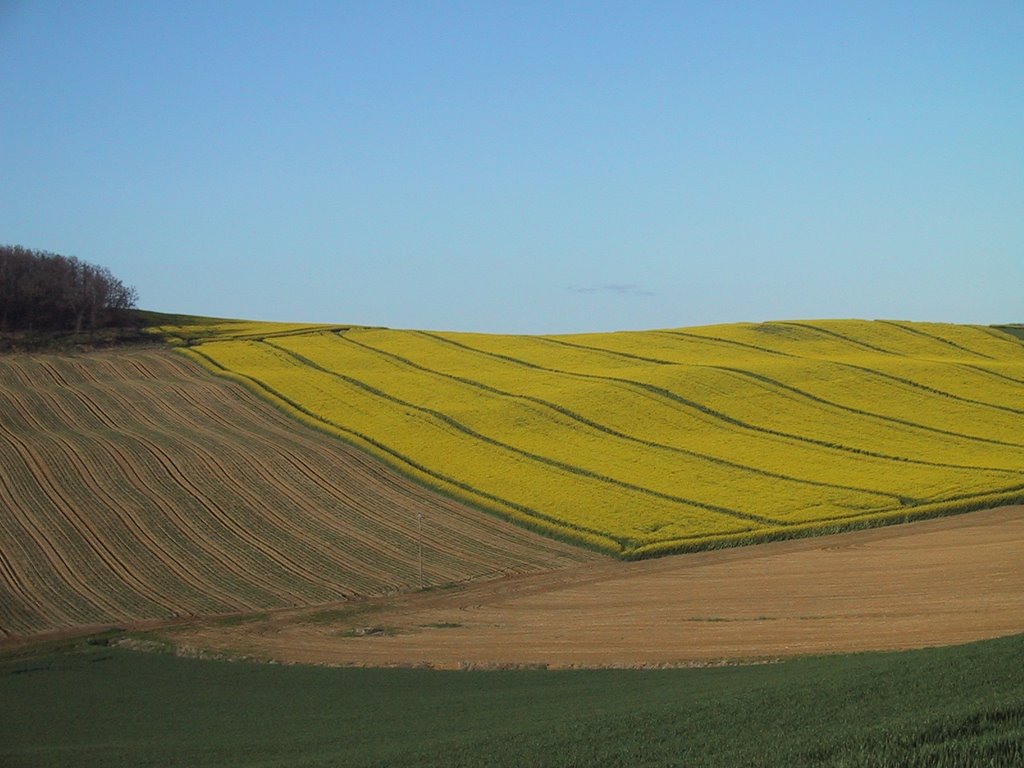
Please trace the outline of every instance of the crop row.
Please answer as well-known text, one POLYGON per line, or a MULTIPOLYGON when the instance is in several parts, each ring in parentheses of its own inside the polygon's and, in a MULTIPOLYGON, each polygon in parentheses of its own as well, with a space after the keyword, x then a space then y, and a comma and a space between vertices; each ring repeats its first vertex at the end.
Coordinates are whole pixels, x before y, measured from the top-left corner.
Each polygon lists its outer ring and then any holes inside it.
POLYGON ((305 429, 239 387, 214 378, 183 357, 163 350, 73 357, 11 356, 0 359, 0 509, 0 634, 25 634, 76 625, 313 604, 418 586, 418 553, 422 537, 424 584, 440 584, 504 572, 527 571, 590 556, 572 548, 508 526, 472 508, 429 492, 363 453, 305 429))

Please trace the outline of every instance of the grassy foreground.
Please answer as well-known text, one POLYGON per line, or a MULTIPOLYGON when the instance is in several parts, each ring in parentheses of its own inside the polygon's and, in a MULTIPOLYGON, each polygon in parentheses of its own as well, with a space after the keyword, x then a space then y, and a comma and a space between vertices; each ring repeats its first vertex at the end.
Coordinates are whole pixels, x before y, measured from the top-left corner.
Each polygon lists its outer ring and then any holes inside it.
POLYGON ((193 660, 92 646, 68 653, 0 661, 0 764, 7 766, 395 766, 700 766, 705 765, 1006 766, 1024 763, 1024 635, 952 648, 799 660, 773 665, 690 670, 441 672, 424 670, 326 669, 193 660))

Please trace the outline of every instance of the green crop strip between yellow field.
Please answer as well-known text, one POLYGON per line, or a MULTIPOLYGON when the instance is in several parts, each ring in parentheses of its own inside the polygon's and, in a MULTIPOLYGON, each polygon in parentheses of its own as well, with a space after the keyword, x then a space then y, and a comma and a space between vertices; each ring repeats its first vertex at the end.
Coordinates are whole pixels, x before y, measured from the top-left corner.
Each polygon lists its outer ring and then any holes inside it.
POLYGON ((834 530, 948 513, 1024 499, 1024 341, 986 327, 879 321, 822 321, 731 325, 643 332, 536 337, 390 330, 335 326, 193 320, 190 324, 159 329, 214 371, 235 378, 298 417, 382 457, 407 473, 441 490, 526 525, 616 554, 633 557, 834 530))

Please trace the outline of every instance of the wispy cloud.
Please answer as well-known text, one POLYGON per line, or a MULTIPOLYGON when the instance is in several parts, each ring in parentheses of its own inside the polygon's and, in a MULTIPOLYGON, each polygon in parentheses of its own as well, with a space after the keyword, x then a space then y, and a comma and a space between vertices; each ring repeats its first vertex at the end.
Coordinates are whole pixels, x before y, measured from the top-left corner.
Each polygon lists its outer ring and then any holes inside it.
POLYGON ((569 288, 574 292, 583 294, 602 293, 609 293, 624 296, 655 296, 654 292, 633 284, 604 284, 598 286, 576 287, 569 288))

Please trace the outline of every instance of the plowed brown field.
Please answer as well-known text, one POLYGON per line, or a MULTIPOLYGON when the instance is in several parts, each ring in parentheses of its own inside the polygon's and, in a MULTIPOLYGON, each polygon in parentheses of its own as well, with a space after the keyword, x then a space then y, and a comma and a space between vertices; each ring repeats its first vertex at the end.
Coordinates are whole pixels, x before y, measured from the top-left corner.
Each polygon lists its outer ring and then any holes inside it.
POLYGON ((18 355, 0 357, 0 640, 89 625, 300 606, 413 589, 420 585, 419 558, 421 538, 423 584, 436 586, 507 574, 545 570, 596 559, 596 555, 531 533, 425 489, 362 452, 298 424, 237 385, 214 377, 181 355, 156 349, 94 353, 80 356, 18 355))
POLYGON ((175 630, 174 641, 185 646, 230 650, 276 660, 350 665, 420 665, 441 667, 564 666, 667 666, 778 658, 795 655, 907 648, 960 643, 1024 631, 1024 507, 1017 506, 879 529, 638 562, 596 562, 551 573, 510 577, 441 593, 420 593, 366 602, 358 612, 286 612, 231 626, 194 626, 175 630))

